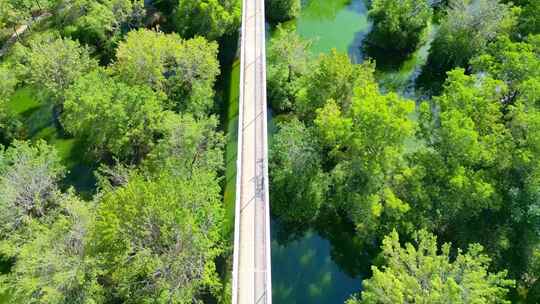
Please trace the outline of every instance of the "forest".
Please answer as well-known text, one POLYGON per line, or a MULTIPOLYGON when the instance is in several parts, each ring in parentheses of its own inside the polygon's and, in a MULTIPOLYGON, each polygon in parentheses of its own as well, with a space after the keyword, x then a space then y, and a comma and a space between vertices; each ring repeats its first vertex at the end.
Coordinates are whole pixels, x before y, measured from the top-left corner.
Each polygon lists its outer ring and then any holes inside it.
MULTIPOLYGON (((307 301, 274 297, 274 303, 344 303, 349 304, 442 303, 540 303, 540 0, 266 0, 267 36, 267 89, 272 118, 269 166, 273 245, 293 244, 314 231, 331 243, 331 260, 348 272, 363 277, 345 298, 307 301), (294 25, 310 5, 320 5, 319 10, 331 15, 333 3, 364 7, 369 28, 360 37, 361 46, 313 53, 313 46, 326 41, 306 38, 294 25), (405 64, 422 52, 426 56, 403 85, 397 77, 388 80, 385 73, 405 64)), ((232 227, 234 222, 229 187, 235 155, 229 147, 235 144, 234 109, 238 81, 234 82, 242 8, 241 0, 0 0, 0 303, 96 304, 139 303, 231 303, 232 227)), ((330 292, 323 285, 313 287, 323 294, 330 292)), ((272 272, 284 266, 273 259, 272 272)), ((274 288, 280 284, 278 275, 273 278, 274 288)))

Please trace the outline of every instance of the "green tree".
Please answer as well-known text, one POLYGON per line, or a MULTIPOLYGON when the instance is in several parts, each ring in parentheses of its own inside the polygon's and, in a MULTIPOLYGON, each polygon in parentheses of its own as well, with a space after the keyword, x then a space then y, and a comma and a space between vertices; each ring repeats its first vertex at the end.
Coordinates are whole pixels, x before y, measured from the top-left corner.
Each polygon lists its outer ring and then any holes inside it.
POLYGON ((16 87, 19 82, 14 72, 10 70, 10 65, 4 64, 0 66, 0 104, 6 104, 14 92, 16 87))
POLYGON ((513 42, 506 36, 500 37, 496 42, 492 43, 485 53, 473 59, 471 62, 473 69, 476 73, 487 73, 492 77, 504 81, 509 88, 508 92, 503 101, 505 105, 514 103, 523 93, 523 91, 531 88, 525 84, 540 78, 540 48, 534 45, 535 40, 540 40, 540 35, 531 36, 526 40, 522 42, 513 42))
POLYGON ((56 0, 53 17, 57 28, 61 29, 64 35, 85 44, 94 46, 103 53, 105 59, 110 59, 114 53, 114 49, 126 28, 130 29, 142 26, 145 15, 143 0, 100 0, 96 1, 88 0, 56 0))
POLYGON ((30 50, 28 54, 28 64, 29 82, 45 90, 52 95, 56 103, 62 104, 66 89, 79 77, 87 73, 98 66, 96 61, 90 58, 89 52, 87 48, 82 46, 77 42, 66 38, 54 38, 47 36, 43 36, 43 39, 39 39, 31 43, 30 50))
POLYGON ((389 0, 374 0, 369 11, 369 16, 373 21, 374 28, 369 35, 369 42, 380 48, 398 53, 409 53, 415 50, 422 38, 424 32, 432 16, 432 9, 428 0, 403 0, 399 1, 389 0))
POLYGON ((8 108, 8 104, 19 82, 18 78, 12 66, 8 64, 2 64, 0 67, 0 143, 9 144, 14 139, 19 137, 22 130, 22 123, 8 108))
POLYGON ((158 174, 165 171, 175 176, 191 176, 198 172, 203 172, 214 173, 224 168, 223 150, 225 145, 225 138, 223 134, 217 131, 218 125, 218 120, 215 116, 199 118, 197 119, 187 113, 183 115, 168 115, 166 120, 163 123, 164 134, 163 138, 158 141, 155 147, 149 155, 146 163, 148 171, 154 172, 158 174))
POLYGON ((58 182, 64 176, 65 171, 55 150, 42 141, 33 144, 23 141, 16 141, 9 148, 0 150, 0 252, 6 256, 15 256, 19 250, 18 245, 28 236, 27 231, 28 224, 34 219, 43 219, 57 206, 60 193, 58 187, 58 182))
MULTIPOLYGON (((318 110, 314 124, 326 155, 324 159, 333 166, 330 172, 332 183, 331 200, 336 207, 344 211, 360 231, 368 235, 369 229, 377 229, 379 220, 384 219, 389 222, 399 218, 410 209, 408 203, 398 198, 393 189, 394 181, 404 166, 403 159, 406 138, 413 137, 415 125, 409 116, 414 109, 414 103, 403 99, 394 93, 384 95, 380 93, 377 84, 371 79, 356 83, 350 104, 343 104, 331 100, 318 110)), ((372 71, 372 67, 364 67, 368 74, 372 71)))
POLYGON ((523 8, 521 14, 520 13, 519 27, 521 34, 525 35, 532 34, 540 34, 540 18, 538 13, 540 10, 540 0, 530 0, 526 2, 522 7, 523 8))
POLYGON ((299 81, 299 88, 296 94, 294 108, 299 117, 307 122, 315 118, 316 110, 322 107, 330 99, 337 101, 345 110, 350 105, 353 94, 353 87, 362 79, 369 80, 373 79, 372 70, 369 63, 362 65, 358 65, 352 64, 350 58, 345 54, 333 50, 329 55, 322 54, 314 65, 310 67, 308 72, 299 81))
POLYGON ((178 0, 178 4, 173 15, 175 25, 178 33, 183 37, 189 38, 197 36, 203 36, 210 40, 214 40, 237 29, 240 22, 241 5, 239 0, 178 0))
POLYGON ((20 251, 10 273, 0 276, 0 283, 2 287, 10 290, 11 301, 21 303, 104 303, 103 292, 97 280, 99 269, 92 257, 88 256, 88 235, 91 229, 94 216, 92 204, 86 202, 82 202, 72 194, 68 194, 60 203, 58 207, 58 214, 54 216, 49 225, 33 221, 29 223, 32 236, 28 241, 20 246, 20 251))
POLYGON ((503 206, 505 184, 508 171, 511 167, 512 141, 503 119, 502 106, 500 102, 505 94, 506 89, 503 83, 488 77, 470 76, 465 74, 463 68, 449 72, 442 95, 433 99, 431 107, 426 103, 421 105, 419 121, 421 126, 420 139, 425 145, 410 157, 411 170, 407 176, 403 190, 408 201, 414 205, 418 215, 422 214, 429 219, 427 224, 441 233, 451 226, 455 227, 476 216, 483 210, 497 210, 503 206))
POLYGON ((430 54, 428 60, 429 70, 438 75, 442 75, 447 71, 455 67, 465 67, 471 58, 482 53, 487 47, 489 42, 494 41, 497 36, 504 33, 508 33, 514 28, 516 20, 514 10, 507 4, 500 3, 498 0, 454 0, 450 2, 446 17, 442 21, 436 36, 431 46, 430 54))
POLYGON ((316 218, 322 205, 325 201, 328 184, 328 178, 322 170, 322 164, 321 153, 318 149, 318 145, 310 129, 306 128, 302 122, 294 118, 292 121, 284 123, 278 125, 279 130, 272 140, 270 151, 270 165, 269 165, 271 189, 272 212, 278 215, 280 219, 286 222, 308 224, 316 218))
POLYGON ((92 250, 99 257, 104 269, 103 278, 104 285, 108 298, 125 303, 192 303, 197 301, 203 288, 209 290, 220 286, 213 259, 221 253, 221 229, 223 214, 219 184, 215 178, 206 173, 194 175, 190 178, 162 176, 155 180, 147 180, 139 176, 133 176, 127 185, 104 193, 99 202, 93 240, 95 246, 92 250))
POLYGON ((99 158, 110 156, 116 157, 120 160, 138 162, 151 150, 156 140, 162 133, 162 123, 167 113, 163 111, 163 101, 161 97, 146 86, 130 86, 109 77, 102 70, 97 70, 78 79, 69 89, 66 93, 66 98, 63 115, 61 120, 66 130, 73 135, 86 141, 89 145, 91 154, 99 158))
POLYGON ((353 304, 386 303, 390 304, 401 303, 427 303, 431 304, 454 303, 458 304, 473 303, 511 303, 505 299, 509 288, 513 286, 514 281, 506 279, 506 271, 495 273, 489 272, 490 258, 484 254, 482 246, 478 244, 469 245, 468 251, 464 254, 459 248, 455 257, 451 253, 451 245, 446 243, 439 249, 437 245, 437 238, 423 229, 415 236, 415 244, 408 243, 402 248, 397 232, 393 232, 384 239, 382 247, 382 255, 386 264, 381 268, 374 266, 372 277, 364 281, 361 299, 350 299, 346 304, 353 304))
POLYGON ((165 34, 146 30, 130 31, 125 41, 120 44, 117 50, 117 60, 113 67, 114 73, 118 75, 122 81, 132 85, 148 85, 156 91, 166 93, 171 102, 171 107, 177 110, 184 110, 197 115, 204 115, 213 105, 213 86, 219 71, 219 64, 217 58, 217 44, 199 37, 185 41, 175 34, 165 34))
POLYGON ((293 19, 299 15, 301 7, 301 0, 265 0, 265 6, 266 14, 270 21, 275 23, 287 21, 293 19))
POLYGON ((298 80, 308 72, 310 59, 309 48, 310 42, 301 39, 295 31, 287 29, 279 25, 269 44, 267 59, 267 74, 268 98, 274 110, 279 111, 290 111, 293 107, 295 96, 299 88, 298 80))

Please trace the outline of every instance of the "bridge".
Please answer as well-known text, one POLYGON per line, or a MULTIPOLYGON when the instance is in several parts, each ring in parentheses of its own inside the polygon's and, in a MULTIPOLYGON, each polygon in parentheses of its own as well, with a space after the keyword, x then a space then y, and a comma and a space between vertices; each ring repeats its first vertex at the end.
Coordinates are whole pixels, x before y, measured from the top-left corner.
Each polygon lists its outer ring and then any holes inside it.
POLYGON ((270 218, 269 213, 267 127, 265 32, 265 19, 264 0, 243 0, 243 6, 241 38, 240 89, 237 168, 233 269, 232 304, 271 304, 272 300, 270 250, 270 218))

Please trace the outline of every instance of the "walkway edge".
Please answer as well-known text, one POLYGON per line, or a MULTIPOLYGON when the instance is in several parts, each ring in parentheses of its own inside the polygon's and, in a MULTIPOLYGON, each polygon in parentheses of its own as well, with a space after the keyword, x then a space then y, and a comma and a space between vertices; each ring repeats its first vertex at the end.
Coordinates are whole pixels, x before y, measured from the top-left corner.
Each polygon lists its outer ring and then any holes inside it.
POLYGON ((243 133, 243 122, 244 96, 242 87, 244 83, 244 65, 245 51, 243 45, 243 40, 245 36, 245 30, 244 26, 246 17, 244 11, 246 4, 244 3, 248 0, 243 0, 242 5, 242 20, 240 38, 240 69, 239 96, 237 138, 237 156, 236 177, 235 200, 235 210, 234 241, 233 264, 232 276, 233 280, 232 285, 232 303, 238 303, 238 282, 239 280, 238 275, 239 261, 240 239, 239 232, 240 234, 241 188, 241 179, 243 152, 242 154, 243 138, 242 131, 243 133))

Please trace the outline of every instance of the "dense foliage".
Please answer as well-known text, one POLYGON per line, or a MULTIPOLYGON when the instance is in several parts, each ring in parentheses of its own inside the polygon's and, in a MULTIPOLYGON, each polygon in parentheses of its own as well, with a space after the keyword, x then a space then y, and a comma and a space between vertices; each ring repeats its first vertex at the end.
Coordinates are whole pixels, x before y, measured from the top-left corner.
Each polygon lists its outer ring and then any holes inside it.
POLYGON ((30 82, 52 94, 59 104, 64 97, 65 90, 79 77, 97 66, 96 62, 90 58, 88 50, 77 42, 67 38, 55 38, 45 36, 31 44, 28 56, 28 75, 30 82))
MULTIPOLYGON (((364 272, 363 290, 346 303, 540 303, 540 0, 461 0, 373 0, 369 4, 370 33, 364 33, 368 52, 363 63, 354 65, 348 55, 335 50, 322 54, 311 54, 312 43, 296 35, 293 24, 275 26, 268 46, 267 69, 268 101, 274 110, 275 131, 270 138, 269 164, 272 211, 278 227, 292 227, 298 234, 313 228, 332 244, 331 256, 337 264, 352 264, 347 274, 360 274, 358 259, 373 266, 364 272), (369 52, 372 46, 405 67, 417 64, 409 82, 417 81, 418 94, 399 95, 380 82, 384 63, 369 52), (340 250, 346 247, 354 249, 358 258, 345 256, 340 250)), ((231 252, 224 205, 225 163, 220 102, 226 92, 215 92, 224 50, 235 42, 241 19, 241 0, 0 0, 0 210, 0 303, 227 303, 231 252)), ((264 1, 271 25, 297 17, 304 2, 298 0, 264 1)))
POLYGON ((131 31, 124 41, 119 44, 116 53, 116 60, 112 68, 121 80, 131 85, 147 85, 157 92, 165 93, 168 97, 170 107, 179 111, 186 111, 200 115, 207 114, 213 105, 213 86, 219 71, 219 64, 217 58, 217 44, 210 42, 200 37, 184 40, 175 34, 164 34, 146 30, 131 31))
POLYGON ((298 82, 300 76, 306 73, 308 69, 309 55, 308 51, 309 43, 302 40, 291 31, 278 26, 274 34, 274 38, 268 48, 267 58, 268 64, 267 70, 268 98, 274 110, 281 111, 291 110, 293 106, 294 98, 300 85, 298 82))
POLYGON ((432 9, 428 0, 405 0, 401 1, 387 0, 374 0, 371 5, 369 16, 373 21, 373 25, 374 29, 370 32, 369 42, 382 49, 396 53, 405 54, 415 50, 420 42, 425 29, 429 24, 432 14, 432 9))
POLYGON ((173 15, 176 31, 183 37, 190 38, 198 35, 203 36, 211 40, 216 39, 235 30, 240 22, 240 8, 241 4, 239 0, 205 0, 193 1, 179 0, 173 15))
POLYGON ((442 20, 435 39, 432 44, 428 61, 428 70, 426 71, 439 75, 443 75, 449 70, 455 67, 465 67, 471 58, 482 53, 497 36, 509 33, 514 29, 516 22, 516 10, 511 8, 509 4, 502 3, 497 0, 451 0, 445 18, 442 20))
POLYGON ((299 15, 301 7, 301 0, 265 0, 265 6, 266 14, 270 21, 275 22, 281 22, 293 19, 299 15))
POLYGON ((217 44, 199 36, 202 32, 213 39, 231 31, 238 23, 239 12, 238 1, 223 2, 211 1, 212 8, 198 1, 180 1, 176 14, 190 14, 191 19, 183 18, 182 36, 141 28, 151 19, 143 2, 130 0, 70 1, 57 0, 17 1, 1 1, 0 25, 16 29, 24 24, 36 22, 7 44, 7 52, 0 65, 0 266, 0 302, 19 303, 201 303, 202 299, 222 297, 223 287, 215 262, 228 255, 222 234, 224 217, 220 179, 224 164, 223 151, 225 140, 214 112, 214 84, 220 71, 217 44), (94 181, 83 192, 78 179, 94 181), (216 22, 207 28, 206 17, 216 22))
MULTIPOLYGON (((540 128, 538 117, 540 52, 538 36, 530 35, 539 16, 528 11, 535 1, 525 1, 519 6, 489 0, 437 2, 437 27, 424 72, 447 76, 436 96, 428 96, 414 104, 390 92, 382 94, 375 80, 374 69, 370 62, 354 66, 346 55, 335 52, 312 59, 308 51, 310 43, 299 38, 296 34, 279 28, 270 44, 268 73, 269 101, 281 114, 272 143, 270 165, 273 211, 279 220, 292 226, 305 223, 323 233, 327 233, 323 226, 335 222, 346 223, 352 228, 355 245, 362 250, 371 248, 389 234, 384 244, 382 257, 387 266, 373 269, 373 277, 365 282, 364 291, 353 303, 402 303, 406 297, 411 303, 436 303, 447 301, 454 303, 508 303, 508 298, 520 303, 536 303, 540 299, 539 266, 538 168, 540 128), (431 268, 464 269, 477 281, 441 280, 434 275, 428 278, 404 271, 400 263, 414 257, 417 251, 426 262, 418 265, 422 275, 431 268), (401 250, 394 229, 406 239, 411 239, 415 232, 423 229, 462 248, 470 248, 468 253, 453 254, 445 244, 441 255, 435 238, 423 232, 417 246, 430 249, 415 251, 411 245, 401 250), (418 285, 415 280, 434 281, 432 287, 418 285), (504 279, 506 268, 515 285, 504 279), (462 289, 471 290, 471 299, 461 293, 462 289)), ((372 19, 378 10, 382 21, 392 10, 383 11, 381 7, 405 5, 403 1, 373 1, 371 8, 372 19)), ((385 22, 374 20, 373 36, 385 22)), ((410 32, 421 37, 424 26, 410 32)), ((396 44, 394 39, 381 39, 396 44)))
POLYGON ((106 281, 106 293, 108 298, 116 298, 125 303, 140 303, 152 298, 154 303, 192 303, 203 288, 213 288, 219 285, 213 260, 221 251, 216 245, 221 239, 220 230, 222 218, 219 186, 214 178, 207 174, 197 174, 190 178, 162 176, 154 180, 147 180, 138 176, 132 177, 127 185, 109 192, 100 199, 90 250, 99 256, 106 281))
POLYGON ((162 106, 163 100, 148 87, 140 86, 130 86, 107 77, 102 71, 95 71, 78 79, 66 94, 66 99, 62 121, 63 125, 68 132, 87 141, 93 154, 100 157, 107 152, 122 160, 140 160, 150 151, 154 142, 161 134, 160 130, 164 119, 165 113, 162 106))
POLYGON ((361 300, 351 299, 346 304, 393 303, 429 303, 433 304, 452 303, 460 304, 469 303, 510 303, 504 299, 509 287, 514 283, 510 280, 505 279, 506 272, 490 273, 488 269, 491 260, 483 252, 482 246, 475 244, 470 245, 466 254, 458 250, 456 257, 452 257, 450 244, 446 243, 439 249, 437 245, 437 238, 423 230, 417 234, 415 245, 407 243, 403 248, 400 244, 397 232, 392 233, 383 240, 382 254, 386 264, 381 268, 373 266, 373 276, 365 281, 361 300))
MULTIPOLYGON (((292 119, 280 125, 271 148, 270 178, 276 194, 272 194, 274 212, 280 214, 282 219, 313 219, 325 201, 327 209, 345 210, 352 221, 356 223, 358 230, 368 234, 372 221, 378 222, 384 214, 398 217, 411 207, 397 198, 391 187, 394 172, 400 170, 403 161, 402 156, 406 137, 412 136, 414 123, 408 119, 414 105, 395 94, 381 94, 373 76, 373 66, 368 63, 361 65, 353 65, 346 55, 334 52, 322 56, 292 82, 301 88, 283 98, 292 99, 291 106, 300 120, 292 119), (298 172, 303 172, 302 178, 298 178, 298 172), (297 208, 289 208, 294 203, 297 208)), ((297 38, 289 40, 290 34, 276 36, 276 45, 286 44, 281 39, 299 43, 289 48, 302 50, 304 43, 297 38)), ((278 61, 275 68, 272 64, 269 69, 277 69, 285 64, 278 61)), ((280 60, 290 60, 286 56, 280 60)), ((279 77, 279 73, 269 75, 279 77)), ((278 100, 275 104, 285 104, 278 100)), ((270 77, 269 85, 274 83, 270 77)), ((277 98, 285 95, 273 95, 277 98)))

